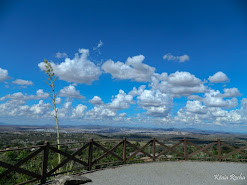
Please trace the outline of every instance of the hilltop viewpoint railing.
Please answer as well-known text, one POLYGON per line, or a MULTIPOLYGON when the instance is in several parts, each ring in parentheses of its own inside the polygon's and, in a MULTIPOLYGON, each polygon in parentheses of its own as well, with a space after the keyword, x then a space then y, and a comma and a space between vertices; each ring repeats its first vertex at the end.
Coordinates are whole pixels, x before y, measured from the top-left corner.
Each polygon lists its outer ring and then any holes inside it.
POLYGON ((6 184, 27 184, 39 181, 40 184, 44 184, 58 174, 71 173, 81 173, 88 172, 107 167, 127 164, 132 163, 169 160, 198 160, 223 161, 241 161, 245 162, 247 159, 247 147, 246 143, 230 143, 219 139, 215 141, 210 141, 190 139, 185 138, 174 140, 158 140, 154 138, 147 141, 131 141, 124 138, 121 140, 91 140, 87 142, 79 142, 63 143, 60 150, 57 149, 57 145, 53 145, 48 142, 46 142, 42 145, 20 148, 11 148, 3 150, 0 150, 0 184, 8 183, 6 184), (57 153, 61 154, 62 158, 62 162, 58 165, 57 160, 57 153), (11 182, 9 181, 13 174, 17 174, 11 182))

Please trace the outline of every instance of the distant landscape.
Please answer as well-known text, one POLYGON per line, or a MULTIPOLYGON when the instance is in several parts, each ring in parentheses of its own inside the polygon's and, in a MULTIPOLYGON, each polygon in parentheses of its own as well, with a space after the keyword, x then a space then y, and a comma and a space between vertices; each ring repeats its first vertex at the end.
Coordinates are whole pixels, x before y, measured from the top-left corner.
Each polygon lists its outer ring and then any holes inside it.
MULTIPOLYGON (((189 139, 211 140, 215 140, 220 139, 225 141, 238 142, 247 142, 247 134, 241 133, 237 133, 214 131, 201 130, 192 128, 185 128, 181 129, 175 128, 143 128, 121 127, 106 126, 94 125, 85 125, 81 126, 60 126, 61 140, 62 143, 78 141, 87 141, 92 138, 97 139, 121 139, 124 137, 134 140, 152 139, 154 137, 158 139, 182 139, 185 137, 189 139)), ((45 141, 55 142, 56 138, 55 131, 56 133, 55 127, 50 125, 37 126, 23 125, 0 125, 0 143, 1 149, 11 147, 31 145, 35 145, 38 143, 42 143, 45 141)))
MULTIPOLYGON (((247 159, 247 51, 247 30, 246 1, 140 1, 136 0, 114 1, 46 1, 42 0, 30 1, 0 1, 0 185, 25 184, 44 184, 62 173, 89 172, 99 169, 128 164, 147 162, 178 161, 194 161, 237 162, 246 165, 247 159)), ((182 175, 186 177, 189 170, 185 169, 182 175)), ((195 185, 204 181, 200 179, 195 185)), ((160 171, 161 176, 166 172, 160 171)), ((176 170, 173 174, 179 174, 176 170)))

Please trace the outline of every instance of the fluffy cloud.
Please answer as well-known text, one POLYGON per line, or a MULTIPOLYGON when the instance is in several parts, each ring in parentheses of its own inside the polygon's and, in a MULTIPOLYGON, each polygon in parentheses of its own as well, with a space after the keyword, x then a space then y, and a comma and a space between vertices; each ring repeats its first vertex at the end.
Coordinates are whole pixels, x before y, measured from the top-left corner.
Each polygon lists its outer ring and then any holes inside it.
POLYGON ((69 56, 65 53, 61 53, 60 52, 56 53, 56 56, 54 57, 59 58, 67 58, 69 56))
POLYGON ((79 103, 76 107, 76 109, 75 107, 72 111, 72 117, 83 117, 85 114, 85 112, 87 108, 87 106, 80 104, 79 103))
POLYGON ((208 109, 212 116, 217 117, 226 117, 228 113, 228 111, 224 110, 220 109, 222 108, 216 107, 211 107, 208 109))
POLYGON ((187 101, 185 109, 186 111, 198 114, 206 114, 207 112, 206 106, 203 106, 201 102, 197 100, 193 101, 187 101))
POLYGON ((186 123, 197 124, 213 124, 220 125, 233 124, 237 124, 246 122, 246 115, 242 114, 240 110, 234 110, 228 111, 220 109, 222 108, 216 107, 210 107, 206 108, 207 112, 205 114, 201 114, 197 112, 190 112, 183 109, 181 109, 177 112, 177 116, 175 117, 173 121, 186 123))
POLYGON ((102 66, 102 70, 103 69, 105 73, 110 73, 112 76, 112 78, 120 79, 123 80, 128 79, 139 82, 147 82, 151 80, 151 76, 152 76, 155 70, 155 68, 142 63, 145 58, 143 55, 137 55, 139 56, 129 57, 126 62, 126 63, 119 62, 119 61, 115 63, 114 61, 110 60, 106 61, 102 66))
POLYGON ((133 88, 128 94, 134 97, 138 95, 141 95, 146 87, 145 85, 141 85, 138 89, 138 91, 136 87, 133 88))
POLYGON ((185 54, 186 55, 178 56, 173 56, 173 55, 169 53, 163 56, 164 61, 165 60, 172 61, 177 61, 181 63, 186 62, 184 61, 189 61, 190 60, 189 56, 185 54))
POLYGON ((111 109, 120 110, 124 109, 128 109, 131 103, 133 103, 133 97, 131 95, 127 95, 123 90, 119 90, 119 94, 115 96, 115 97, 112 101, 112 102, 108 104, 108 107, 111 109))
POLYGON ((190 95, 186 98, 189 100, 201 100, 203 98, 197 95, 190 95))
POLYGON ((25 113, 27 112, 20 111, 19 107, 22 107, 25 103, 25 101, 16 99, 12 99, 14 100, 10 100, 4 103, 0 104, 0 115, 5 116, 15 116, 19 114, 24 113, 26 115, 25 113))
POLYGON ((41 116, 42 115, 48 114, 50 110, 50 105, 49 103, 45 104, 43 100, 40 100, 38 104, 34 104, 30 109, 30 110, 32 113, 32 114, 41 116))
POLYGON ((0 82, 5 80, 8 79, 8 71, 4 69, 0 68, 0 82))
POLYGON ((172 107, 172 99, 168 94, 162 93, 158 90, 144 90, 141 94, 141 95, 137 97, 138 101, 138 103, 140 106, 142 108, 146 110, 147 110, 147 114, 156 117, 163 117, 167 116, 170 111, 172 107))
POLYGON ((229 81, 229 79, 226 75, 226 74, 220 71, 216 73, 212 76, 209 76, 208 80, 212 83, 221 83, 229 81))
POLYGON ((14 99, 19 100, 17 99, 22 100, 27 100, 27 98, 28 96, 21 93, 22 92, 17 92, 17 93, 5 95, 5 96, 0 98, 1 101, 3 101, 7 99, 14 99))
POLYGON ((45 92, 41 89, 40 89, 36 91, 36 95, 29 95, 23 94, 20 92, 19 92, 12 94, 5 95, 4 97, 0 98, 0 101, 3 101, 7 99, 22 100, 24 101, 34 99, 38 100, 39 99, 45 99, 49 97, 49 94, 47 93, 43 93, 45 92))
POLYGON ((31 106, 25 105, 25 101, 12 99, 2 104, 0 104, 0 115, 9 116, 14 116, 12 117, 21 116, 28 118, 42 118, 40 117, 46 118, 50 117, 49 112, 50 114, 50 108, 51 108, 49 103, 45 104, 43 100, 40 100, 38 104, 34 104, 31 106))
POLYGON ((42 89, 40 89, 36 91, 36 95, 32 95, 28 98, 33 99, 45 99, 49 97, 49 94, 44 92, 42 89))
POLYGON ((90 100, 89 101, 90 103, 95 105, 99 105, 103 104, 103 102, 101 98, 97 96, 95 96, 90 100))
POLYGON ((247 110, 247 98, 243 98, 241 101, 241 109, 243 110, 247 110))
MULTIPOLYGON (((69 118, 71 113, 72 107, 72 102, 70 101, 65 102, 62 107, 63 108, 58 109, 58 118, 69 118)), ((52 115, 54 115, 54 109, 52 112, 52 115)))
POLYGON ((241 124, 246 122, 247 120, 247 99, 243 98, 241 102, 241 108, 239 109, 232 110, 228 111, 223 109, 231 107, 236 106, 237 102, 236 98, 224 100, 218 95, 221 94, 217 91, 212 91, 208 93, 215 96, 214 97, 220 98, 218 99, 220 100, 217 99, 215 104, 210 104, 210 106, 204 105, 199 101, 197 100, 193 101, 189 101, 187 102, 185 107, 179 110, 174 118, 169 121, 172 123, 179 122, 189 124, 187 123, 194 124, 214 124, 218 125, 241 124))
MULTIPOLYGON (((73 82, 83 84, 81 83, 89 84, 98 79, 102 72, 101 71, 99 67, 98 67, 92 62, 88 59, 89 54, 89 50, 85 49, 79 49, 80 56, 78 53, 76 53, 74 59, 66 58, 65 61, 59 64, 51 63, 52 66, 54 70, 55 75, 59 77, 59 79, 69 82, 73 82)), ((37 65, 39 66, 41 70, 45 70, 45 64, 46 63, 42 62, 37 65)))
POLYGON ((12 84, 25 85, 33 85, 33 82, 31 81, 19 79, 17 79, 11 83, 14 83, 12 84))
POLYGON ((220 125, 225 125, 227 123, 232 124, 236 124, 246 122, 246 116, 244 117, 239 110, 232 110, 228 112, 227 113, 226 111, 224 116, 220 116, 216 117, 215 121, 214 122, 215 124, 220 125))
POLYGON ((205 96, 202 101, 204 102, 204 104, 210 107, 216 107, 229 108, 233 108, 237 106, 238 104, 238 100, 236 98, 228 99, 224 100, 222 97, 222 95, 218 90, 214 91, 216 90, 210 90, 209 92, 205 93, 205 96))
POLYGON ((57 97, 55 100, 56 104, 61 104, 62 100, 60 97, 57 97))
POLYGON ((82 99, 85 98, 81 95, 80 94, 79 90, 76 90, 76 88, 74 86, 70 85, 66 87, 65 87, 59 91, 59 96, 64 97, 69 97, 78 99, 82 99))
POLYGON ((127 115, 125 112, 123 113, 121 113, 117 116, 122 117, 126 117, 127 115))
POLYGON ((179 86, 192 87, 197 86, 201 84, 201 80, 197 78, 193 75, 188 72, 181 72, 177 71, 177 72, 170 74, 168 78, 168 83, 174 86, 179 86))
POLYGON ((93 109, 89 110, 86 114, 86 116, 88 116, 92 119, 104 119, 102 118, 110 119, 118 115, 117 114, 117 113, 119 110, 128 109, 133 102, 133 96, 130 95, 125 93, 123 90, 119 90, 119 93, 116 95, 114 97, 110 103, 104 104, 102 101, 100 97, 96 96, 92 99, 89 102, 95 105, 93 109))
POLYGON ((110 118, 115 117, 117 115, 116 112, 106 107, 101 105, 102 106, 96 106, 92 109, 87 112, 86 115, 90 117, 91 118, 95 119, 110 118))
POLYGON ((201 124, 206 120, 210 120, 210 115, 208 114, 199 114, 192 112, 187 111, 181 108, 177 113, 177 115, 178 116, 174 117, 173 122, 183 123, 190 124, 201 124))
POLYGON ((163 93, 170 93, 173 97, 188 96, 193 94, 194 93, 203 93, 205 92, 207 88, 206 88, 201 80, 195 77, 195 76, 188 72, 182 72, 176 71, 178 72, 172 73, 168 76, 166 72, 161 74, 162 75, 156 74, 152 77, 152 81, 150 85, 153 89, 157 89, 161 91, 163 93))
POLYGON ((238 89, 236 88, 225 88, 224 90, 223 88, 224 94, 222 94, 222 97, 227 98, 237 97, 241 95, 238 89))

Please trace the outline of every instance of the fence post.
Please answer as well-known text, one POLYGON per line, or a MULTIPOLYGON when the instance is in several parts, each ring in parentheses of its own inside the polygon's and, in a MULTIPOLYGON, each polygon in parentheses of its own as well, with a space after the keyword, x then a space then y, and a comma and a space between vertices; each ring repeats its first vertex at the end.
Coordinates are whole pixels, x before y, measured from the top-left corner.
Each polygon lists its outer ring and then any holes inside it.
POLYGON ((126 139, 127 138, 123 137, 123 157, 122 155, 123 159, 123 164, 126 164, 126 139))
POLYGON ((88 171, 92 170, 92 165, 93 151, 93 139, 91 139, 89 144, 89 148, 88 163, 88 171))
POLYGON ((184 136, 184 157, 186 161, 188 159, 187 146, 187 140, 184 136))
POLYGON ((218 161, 221 162, 222 161, 221 156, 221 143, 220 139, 217 139, 217 145, 218 157, 218 161))
POLYGON ((156 155, 155 157, 156 145, 156 140, 157 139, 153 138, 152 149, 153 161, 155 161, 156 155))
POLYGON ((48 164, 48 160, 49 148, 49 144, 50 146, 49 142, 45 141, 44 146, 45 144, 44 149, 44 153, 43 158, 42 169, 41 184, 47 183, 46 182, 47 168, 48 164))

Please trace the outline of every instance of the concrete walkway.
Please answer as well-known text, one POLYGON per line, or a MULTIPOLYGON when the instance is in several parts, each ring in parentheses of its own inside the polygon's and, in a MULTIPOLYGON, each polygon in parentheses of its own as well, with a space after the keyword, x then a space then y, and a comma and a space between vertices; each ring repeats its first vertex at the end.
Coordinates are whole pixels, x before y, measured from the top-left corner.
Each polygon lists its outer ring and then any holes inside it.
POLYGON ((90 173, 83 175, 94 181, 86 184, 91 185, 247 185, 247 163, 219 162, 212 162, 178 161, 170 161, 168 162, 159 162, 151 163, 135 164, 123 166, 112 169, 107 169, 90 173))

